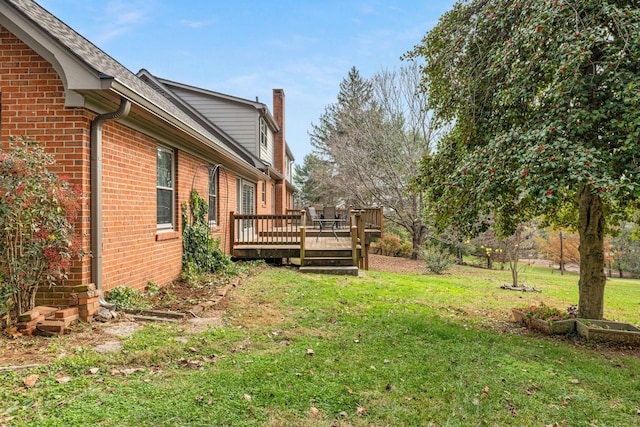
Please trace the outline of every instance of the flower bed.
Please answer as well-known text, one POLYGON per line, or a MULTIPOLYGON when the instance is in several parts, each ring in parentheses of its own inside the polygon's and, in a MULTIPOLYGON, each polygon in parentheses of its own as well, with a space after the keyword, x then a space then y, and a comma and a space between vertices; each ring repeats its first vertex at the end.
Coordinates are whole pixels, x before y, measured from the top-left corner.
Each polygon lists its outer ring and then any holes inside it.
POLYGON ((523 324, 529 328, 547 334, 567 334, 575 331, 575 306, 571 306, 564 313, 559 310, 546 306, 543 302, 538 306, 531 306, 521 310, 513 309, 512 312, 515 320, 523 324))
POLYGON ((636 346, 640 345, 640 329, 628 323, 599 320, 579 319, 576 323, 578 334, 586 339, 591 340, 605 342, 616 342, 628 344, 636 346))

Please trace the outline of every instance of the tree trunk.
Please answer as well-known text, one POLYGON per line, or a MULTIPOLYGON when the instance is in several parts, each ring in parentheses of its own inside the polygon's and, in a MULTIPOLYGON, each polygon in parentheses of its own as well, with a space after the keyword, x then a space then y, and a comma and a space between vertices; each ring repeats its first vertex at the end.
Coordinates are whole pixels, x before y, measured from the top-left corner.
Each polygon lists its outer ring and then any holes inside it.
POLYGON ((590 186, 580 186, 577 195, 577 199, 579 210, 579 234, 580 242, 579 246, 580 260, 579 303, 579 317, 591 319, 602 319, 603 315, 604 295, 606 278, 604 272, 604 237, 605 221, 602 203, 600 198, 590 186))
POLYGON ((410 230, 412 233, 412 252, 411 259, 417 260, 421 250, 423 247, 427 237, 427 233, 428 229, 424 224, 417 222, 412 223, 412 230, 410 230))

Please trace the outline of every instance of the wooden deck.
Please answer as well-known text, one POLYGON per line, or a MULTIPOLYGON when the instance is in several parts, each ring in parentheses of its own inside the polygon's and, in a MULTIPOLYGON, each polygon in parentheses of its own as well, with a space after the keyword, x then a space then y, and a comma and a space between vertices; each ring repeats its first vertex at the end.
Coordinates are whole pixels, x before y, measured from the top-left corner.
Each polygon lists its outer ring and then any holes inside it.
POLYGON ((371 239, 381 236, 383 232, 382 221, 382 208, 376 208, 376 212, 365 214, 365 210, 352 210, 348 223, 334 229, 327 227, 322 230, 317 226, 308 226, 304 212, 284 215, 232 215, 232 225, 231 234, 234 238, 232 255, 237 258, 248 259, 299 259, 301 267, 307 267, 316 271, 326 266, 334 269, 338 267, 350 268, 349 273, 335 273, 339 274, 352 274, 354 266, 357 275, 357 267, 368 269, 368 249, 371 239), (379 224, 375 224, 377 217, 379 224))

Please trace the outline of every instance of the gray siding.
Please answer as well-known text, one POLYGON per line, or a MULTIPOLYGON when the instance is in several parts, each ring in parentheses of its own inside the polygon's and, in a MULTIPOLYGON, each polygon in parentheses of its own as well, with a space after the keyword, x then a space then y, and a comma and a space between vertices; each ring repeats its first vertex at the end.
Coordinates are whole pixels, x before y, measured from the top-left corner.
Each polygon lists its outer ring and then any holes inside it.
POLYGON ((261 146, 260 149, 260 159, 268 162, 272 165, 276 164, 275 163, 274 143, 274 134, 272 130, 268 127, 267 138, 267 147, 261 146))
POLYGON ((174 87, 173 90, 177 95, 234 139, 257 157, 261 157, 258 140, 259 136, 259 113, 255 108, 222 100, 174 87))

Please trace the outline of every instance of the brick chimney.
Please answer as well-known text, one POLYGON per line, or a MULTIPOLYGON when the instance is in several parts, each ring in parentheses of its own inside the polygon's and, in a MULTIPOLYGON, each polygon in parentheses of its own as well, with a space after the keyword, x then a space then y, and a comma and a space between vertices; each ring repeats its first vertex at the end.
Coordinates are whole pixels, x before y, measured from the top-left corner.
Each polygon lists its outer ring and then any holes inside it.
MULTIPOLYGON (((285 95, 283 89, 273 89, 273 113, 274 119, 280 130, 274 135, 274 168, 278 170, 283 176, 286 176, 286 149, 285 126, 285 95)), ((285 181, 277 181, 275 195, 275 212, 278 214, 286 214, 286 185, 285 181)))

